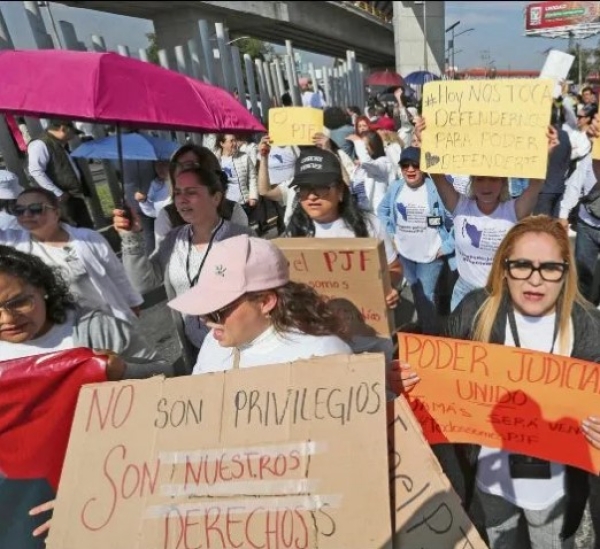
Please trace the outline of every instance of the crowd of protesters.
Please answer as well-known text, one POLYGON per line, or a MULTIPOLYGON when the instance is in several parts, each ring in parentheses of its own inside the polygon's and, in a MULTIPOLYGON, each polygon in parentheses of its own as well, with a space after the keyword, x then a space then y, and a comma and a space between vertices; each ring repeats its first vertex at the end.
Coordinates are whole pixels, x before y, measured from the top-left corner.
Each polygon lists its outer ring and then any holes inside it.
MULTIPOLYGON (((398 329, 519 347, 600 362, 600 294, 595 273, 600 244, 600 221, 595 204, 596 179, 590 141, 600 133, 597 101, 588 87, 578 99, 567 95, 555 100, 547 133, 549 162, 545 179, 533 180, 465 174, 429 174, 421 167, 419 142, 428 125, 400 87, 390 103, 370 102, 365 108, 326 106, 321 92, 307 79, 301 79, 303 105, 324 109, 325 131, 315 135, 312 146, 277 146, 265 135, 249 138, 232 134, 207 135, 203 145, 184 144, 169 161, 153 164, 129 194, 130 211, 114 210, 113 225, 121 239, 121 259, 93 227, 85 203, 85 186, 65 147, 74 128, 69 120, 51 120, 44 135, 29 142, 29 182, 19 182, 10 172, 0 171, 0 355, 4 360, 82 346, 110 351, 109 379, 195 374, 287 362, 309 357, 366 352, 385 353, 391 389, 408 392, 419 382, 413 368, 393 362, 395 341, 351 331, 328 301, 307 285, 293 282, 283 253, 267 239, 270 211, 277 217, 275 232, 283 238, 374 238, 383 243, 392 287, 385 301, 394 310, 408 286, 415 306, 415 321, 398 329), (165 362, 143 335, 137 318, 144 293, 164 285, 171 310, 165 321, 175 322, 181 348, 181 359, 172 364, 165 362)), ((570 467, 483 447, 448 445, 437 453, 471 517, 492 548, 571 548, 588 500, 600 549, 600 478, 570 467)), ((583 438, 600 449, 600 402, 597 417, 580 418, 583 438)))

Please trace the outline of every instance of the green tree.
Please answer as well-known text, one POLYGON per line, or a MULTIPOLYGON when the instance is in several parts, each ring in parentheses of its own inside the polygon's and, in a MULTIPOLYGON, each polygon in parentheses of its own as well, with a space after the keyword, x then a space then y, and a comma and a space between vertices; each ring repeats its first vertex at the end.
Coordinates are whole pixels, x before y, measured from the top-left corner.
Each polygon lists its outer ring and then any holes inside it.
POLYGON ((159 50, 156 37, 156 33, 152 32, 145 35, 148 40, 149 44, 146 48, 146 52, 148 57, 148 60, 153 63, 159 65, 159 59, 158 52, 159 50))
POLYGON ((274 54, 274 49, 272 45, 266 43, 258 39, 250 37, 241 37, 243 38, 234 39, 229 43, 238 47, 240 51, 241 55, 248 54, 253 60, 257 58, 264 61, 266 56, 274 54))

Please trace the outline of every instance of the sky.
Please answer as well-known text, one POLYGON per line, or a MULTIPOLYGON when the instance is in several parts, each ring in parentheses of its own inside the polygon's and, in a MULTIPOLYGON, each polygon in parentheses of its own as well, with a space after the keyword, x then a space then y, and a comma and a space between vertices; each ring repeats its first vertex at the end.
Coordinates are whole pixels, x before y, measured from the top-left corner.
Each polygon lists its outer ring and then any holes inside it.
MULTIPOLYGON (((446 1, 445 28, 460 20, 460 24, 455 30, 456 35, 469 28, 475 29, 455 38, 455 62, 458 68, 478 67, 493 62, 497 69, 541 69, 548 49, 552 48, 566 51, 567 40, 524 36, 524 9, 528 2, 512 1, 500 1, 470 2, 446 1)), ((138 50, 147 46, 146 33, 153 31, 152 21, 109 14, 85 9, 68 7, 51 2, 51 10, 57 25, 60 20, 68 21, 75 25, 79 39, 90 46, 92 34, 103 35, 109 49, 115 50, 119 44, 128 46, 136 57, 138 50)), ((23 2, 0 1, 0 8, 16 48, 34 48, 33 37, 25 16, 23 2)), ((318 67, 331 64, 331 58, 303 52, 302 57, 303 63, 313 62, 318 67)), ((580 41, 583 47, 594 47, 600 39, 599 35, 580 41)), ((53 35, 47 8, 41 7, 48 32, 53 35)))

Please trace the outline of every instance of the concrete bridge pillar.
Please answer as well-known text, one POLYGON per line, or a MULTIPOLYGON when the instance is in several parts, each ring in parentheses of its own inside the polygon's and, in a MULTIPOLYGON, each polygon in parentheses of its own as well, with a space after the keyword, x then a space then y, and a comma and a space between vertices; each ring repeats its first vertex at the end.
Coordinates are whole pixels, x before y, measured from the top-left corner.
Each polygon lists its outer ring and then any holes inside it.
POLYGON ((396 71, 402 75, 408 74, 414 71, 425 70, 439 75, 443 74, 445 63, 445 1, 393 1, 393 10, 394 42, 395 49, 396 71))

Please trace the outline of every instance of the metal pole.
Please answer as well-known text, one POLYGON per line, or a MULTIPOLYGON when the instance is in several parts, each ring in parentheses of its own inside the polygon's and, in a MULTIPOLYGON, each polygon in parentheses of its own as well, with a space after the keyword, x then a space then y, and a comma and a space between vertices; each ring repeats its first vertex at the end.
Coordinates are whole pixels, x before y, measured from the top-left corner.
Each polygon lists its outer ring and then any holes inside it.
POLYGON ((93 34, 92 37, 92 49, 96 52, 106 52, 107 50, 105 41, 103 37, 98 35, 93 34))
POLYGON ((252 112, 255 117, 259 119, 261 118, 260 111, 258 107, 256 91, 256 83, 254 75, 254 67, 251 58, 249 54, 244 54, 244 61, 247 80, 249 91, 252 112))
POLYGON ((204 20, 198 20, 201 42, 201 43, 206 70, 203 71, 210 84, 217 84, 214 63, 214 58, 210 41, 210 28, 208 22, 204 20))
POLYGON ((128 46, 124 45, 118 45, 117 48, 117 53, 122 56, 127 57, 131 56, 130 55, 130 52, 128 46))
POLYGON ((26 14, 36 45, 37 49, 53 49, 54 45, 52 39, 48 33, 47 33, 43 18, 37 1, 25 1, 24 4, 26 14))
POLYGON ((285 58, 286 72, 289 88, 290 93, 292 97, 292 101, 294 106, 301 106, 301 101, 299 91, 297 85, 295 85, 295 71, 293 65, 293 60, 290 55, 286 55, 285 58))
POLYGON ((190 57, 191 63, 191 70, 193 78, 200 80, 202 79, 202 69, 200 61, 198 42, 197 38, 193 38, 188 41, 188 49, 190 57))
POLYGON ((0 11, 0 50, 10 49, 14 49, 14 44, 13 42, 1 10, 0 11))
POLYGON ((175 55, 177 68, 177 72, 184 74, 189 76, 190 74, 189 66, 186 57, 184 47, 178 44, 175 48, 175 55))
POLYGON ((231 46, 232 61, 234 74, 235 78, 236 86, 238 90, 238 99, 241 104, 246 108, 246 93, 243 76, 240 54, 239 48, 236 46, 231 46))
POLYGON ((220 59, 224 80, 225 87, 228 91, 232 92, 235 87, 233 73, 231 66, 231 55, 228 49, 225 37, 225 32, 223 23, 216 22, 215 24, 217 43, 220 55, 220 59))
POLYGON ((141 48, 137 51, 139 51, 139 58, 140 60, 145 62, 149 62, 149 58, 146 49, 142 48, 141 48))
POLYGON ((264 74, 262 62, 260 59, 255 59, 255 64, 257 71, 257 77, 259 92, 261 98, 261 102, 262 118, 263 122, 268 120, 268 111, 270 107, 270 101, 266 85, 265 75, 264 74))
POLYGON ((278 97, 279 101, 281 101, 281 97, 285 92, 286 91, 282 72, 281 67, 280 58, 276 56, 275 61, 275 71, 279 89, 281 90, 281 94, 279 98, 278 97))
POLYGON ((427 1, 423 0, 423 18, 424 40, 424 70, 428 72, 428 45, 427 38, 428 40, 427 31, 427 21, 426 6, 426 2, 427 1))

